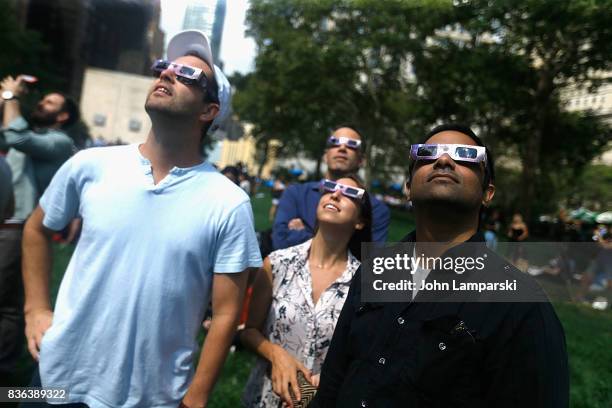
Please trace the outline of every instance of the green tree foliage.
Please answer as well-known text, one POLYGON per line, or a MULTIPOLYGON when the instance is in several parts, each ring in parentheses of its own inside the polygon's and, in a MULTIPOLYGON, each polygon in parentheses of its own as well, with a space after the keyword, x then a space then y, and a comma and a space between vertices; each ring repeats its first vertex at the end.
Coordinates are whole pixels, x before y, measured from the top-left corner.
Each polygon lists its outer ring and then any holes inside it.
POLYGON ((579 176, 586 165, 605 148, 610 138, 610 127, 590 112, 579 114, 564 110, 562 91, 568 87, 595 89, 608 79, 603 73, 611 71, 612 39, 612 0, 413 0, 409 1, 253 0, 247 19, 250 33, 258 47, 254 73, 243 79, 235 100, 236 111, 242 119, 255 123, 255 137, 263 144, 272 137, 280 139, 287 154, 303 152, 315 159, 322 155, 324 139, 331 126, 340 122, 355 122, 369 136, 368 161, 371 170, 381 176, 390 171, 406 170, 408 146, 421 138, 425 131, 437 123, 449 121, 464 122, 474 127, 498 155, 518 163, 520 172, 506 203, 518 206, 527 216, 552 209, 570 180, 579 176))
MULTIPOLYGON (((320 158, 324 148, 325 139, 331 127, 344 122, 354 123, 362 129, 368 139, 368 156, 370 164, 375 165, 377 160, 390 164, 388 148, 392 142, 408 146, 412 127, 420 126, 415 84, 405 76, 407 58, 413 47, 420 47, 423 39, 414 27, 431 19, 431 14, 439 8, 449 8, 447 2, 423 1, 399 2, 354 1, 260 0, 253 1, 248 15, 249 33, 256 41, 258 48, 255 72, 250 75, 242 91, 236 94, 235 107, 241 118, 255 124, 254 135, 258 140, 281 139, 285 152, 302 152, 315 159, 320 158)), ((405 156, 406 149, 398 149, 394 151, 405 156)), ((387 166, 377 165, 381 170, 387 166)))
POLYGON ((416 56, 415 67, 417 78, 431 107, 431 120, 460 120, 477 126, 490 144, 499 152, 515 151, 522 165, 519 193, 518 208, 527 215, 549 209, 556 204, 553 200, 546 201, 543 197, 555 198, 550 184, 575 179, 586 165, 606 147, 611 135, 610 127, 590 112, 579 114, 565 112, 561 92, 568 87, 596 89, 603 81, 609 81, 609 72, 612 68, 612 30, 609 23, 612 19, 612 0, 581 1, 533 0, 510 1, 463 0, 454 2, 456 6, 445 19, 443 27, 453 30, 455 34, 450 36, 448 30, 438 32, 425 53, 416 56), (560 179, 557 174, 573 176, 560 179))
MULTIPOLYGON (((42 91, 61 89, 66 83, 59 72, 55 71, 49 49, 39 32, 23 29, 19 24, 12 1, 6 0, 0 0, 0 42, 0 79, 10 75, 14 76, 25 73, 39 78, 38 88, 42 91)), ((35 94, 32 98, 39 95, 35 94)))

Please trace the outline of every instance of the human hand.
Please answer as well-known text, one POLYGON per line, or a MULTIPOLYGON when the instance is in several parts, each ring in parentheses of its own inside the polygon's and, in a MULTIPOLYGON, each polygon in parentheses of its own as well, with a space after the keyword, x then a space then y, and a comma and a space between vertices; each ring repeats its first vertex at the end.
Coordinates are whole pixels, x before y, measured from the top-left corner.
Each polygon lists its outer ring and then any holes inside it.
POLYGON ((316 375, 312 375, 310 379, 310 383, 315 387, 317 388, 319 387, 320 379, 320 374, 314 374, 316 375))
POLYGON ((290 390, 298 401, 302 398, 299 389, 297 377, 298 370, 302 372, 307 380, 310 381, 310 371, 280 346, 275 346, 275 350, 272 356, 271 361, 272 366, 271 375, 273 390, 276 394, 280 396, 286 406, 290 408, 293 408, 292 400, 290 390))
POLYGON ((185 401, 187 400, 187 394, 184 399, 180 402, 177 408, 204 408, 207 406, 206 403, 199 403, 188 402, 186 405, 185 401))
POLYGON ((0 88, 4 91, 11 91, 17 98, 25 93, 26 89, 23 83, 21 76, 14 78, 11 76, 6 76, 0 83, 0 88))
POLYGON ((305 226, 303 222, 300 218, 295 218, 291 220, 290 220, 288 224, 288 228, 291 230, 301 230, 305 228, 305 226))
POLYGON ((179 404, 177 408, 206 408, 208 403, 208 397, 197 391, 194 387, 190 387, 179 404))
POLYGON ((33 358, 37 361, 39 360, 40 344, 41 346, 42 339, 45 333, 52 324, 53 316, 53 311, 46 309, 38 309, 30 311, 25 314, 25 331, 28 349, 33 358))

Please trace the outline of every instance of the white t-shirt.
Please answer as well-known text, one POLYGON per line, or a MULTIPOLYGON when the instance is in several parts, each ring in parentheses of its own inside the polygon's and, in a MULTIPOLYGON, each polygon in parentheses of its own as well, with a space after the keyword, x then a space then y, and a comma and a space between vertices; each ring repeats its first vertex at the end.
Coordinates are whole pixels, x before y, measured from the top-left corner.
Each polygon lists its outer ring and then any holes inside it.
POLYGON ((188 168, 173 168, 163 181, 154 186, 150 162, 140 155, 137 145, 95 148, 80 152, 64 164, 55 176, 40 202, 45 214, 44 225, 55 230, 63 229, 76 215, 83 217, 83 231, 60 286, 52 327, 43 336, 40 357, 40 372, 43 386, 65 387, 70 390, 70 402, 82 402, 91 407, 176 407, 190 384, 197 348, 196 337, 209 301, 213 273, 233 273, 261 265, 249 199, 244 192, 207 163, 188 168))
MULTIPOLYGON (((424 260, 424 258, 418 265, 415 270, 413 276, 413 281, 415 284, 413 291, 412 300, 416 297, 423 283, 427 278, 430 272, 430 269, 426 269, 422 267, 424 260)), ((415 261, 417 256, 416 251, 416 244, 413 250, 413 258, 415 261)))

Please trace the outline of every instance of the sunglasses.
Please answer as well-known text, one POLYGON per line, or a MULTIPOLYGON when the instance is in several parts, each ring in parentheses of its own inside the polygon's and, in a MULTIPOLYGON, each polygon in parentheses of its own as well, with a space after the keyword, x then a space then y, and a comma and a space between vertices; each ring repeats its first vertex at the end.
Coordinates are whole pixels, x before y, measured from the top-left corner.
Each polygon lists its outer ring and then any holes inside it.
POLYGON ((320 185, 320 189, 322 193, 326 192, 330 192, 332 193, 338 190, 340 190, 343 195, 350 198, 357 199, 361 200, 364 196, 365 190, 360 188, 354 187, 336 182, 328 179, 322 179, 320 185))
POLYGON ((482 146, 478 146, 458 144, 415 144, 411 146, 411 158, 414 160, 435 160, 447 153, 454 161, 476 163, 486 162, 486 148, 482 146))
POLYGON ((361 140, 353 139, 346 137, 342 137, 330 136, 327 141, 327 145, 330 146, 335 146, 344 145, 349 148, 352 149, 356 150, 360 148, 361 144, 361 140))
POLYGON ((211 101, 218 103, 218 98, 214 96, 207 85, 207 79, 202 69, 197 68, 182 64, 171 62, 160 59, 155 61, 151 67, 151 69, 156 77, 159 77, 164 70, 171 69, 174 73, 177 80, 178 81, 186 85, 200 85, 207 93, 211 101))

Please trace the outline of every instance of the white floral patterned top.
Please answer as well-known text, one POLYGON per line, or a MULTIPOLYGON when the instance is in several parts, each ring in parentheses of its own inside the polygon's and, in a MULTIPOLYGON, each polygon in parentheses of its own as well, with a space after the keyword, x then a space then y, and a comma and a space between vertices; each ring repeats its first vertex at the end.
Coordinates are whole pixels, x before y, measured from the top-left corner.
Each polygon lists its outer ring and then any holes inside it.
MULTIPOLYGON (((307 259, 311 243, 310 239, 302 244, 272 252, 269 256, 272 265, 273 285, 273 298, 265 325, 264 335, 272 342, 281 346, 300 361, 314 374, 320 373, 322 365, 329 347, 336 324, 348 292, 351 281, 360 263, 349 251, 346 269, 334 283, 322 293, 316 305, 312 301, 312 281, 307 259)), ((277 408, 281 400, 273 391, 270 376, 270 363, 263 358, 259 358, 249 377, 243 396, 243 402, 246 407, 264 407, 277 408)))

